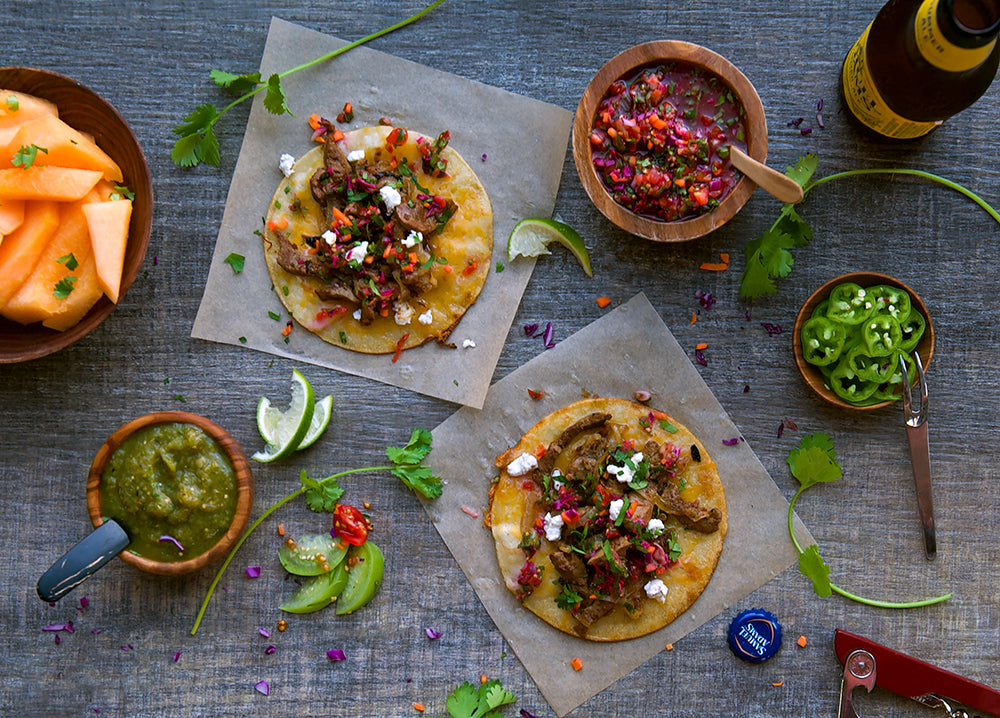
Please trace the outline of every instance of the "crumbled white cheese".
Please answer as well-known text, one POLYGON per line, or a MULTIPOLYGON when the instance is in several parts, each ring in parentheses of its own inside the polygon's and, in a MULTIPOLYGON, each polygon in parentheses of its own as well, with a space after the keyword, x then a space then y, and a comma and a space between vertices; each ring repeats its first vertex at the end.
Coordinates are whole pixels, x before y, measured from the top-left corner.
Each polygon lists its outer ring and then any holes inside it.
POLYGON ((522 453, 507 465, 506 470, 509 475, 515 477, 520 477, 537 467, 538 463, 536 457, 529 453, 522 453))
POLYGON ((389 185, 385 185, 379 189, 381 198, 386 207, 387 211, 391 212, 395 207, 401 203, 402 198, 397 189, 389 185))
POLYGON ((360 321, 362 316, 361 309, 359 308, 352 314, 353 318, 357 321, 360 321))
POLYGON ((338 236, 336 232, 332 230, 326 230, 321 236, 325 241, 328 245, 332 246, 337 242, 338 236))
POLYGON ((418 320, 421 324, 428 325, 433 322, 433 317, 432 310, 428 309, 427 311, 423 313, 418 316, 418 320))
POLYGON ((543 520, 543 527, 546 539, 550 541, 558 541, 561 537, 561 533, 564 522, 560 514, 553 515, 547 512, 543 520))
POLYGON ((661 579, 652 579, 644 585, 644 589, 648 597, 656 600, 661 603, 665 602, 667 596, 668 588, 661 579))
POLYGON ((646 529, 656 536, 662 533, 665 529, 665 525, 661 519, 657 518, 651 518, 648 523, 646 529))
POLYGON ((634 472, 629 466, 625 465, 619 466, 608 464, 607 469, 608 473, 616 477, 618 482, 626 484, 632 482, 634 476, 634 472))
POLYGON ((290 154, 284 153, 280 155, 278 167, 287 178, 294 172, 295 157, 290 154))
POLYGON ((416 230, 411 230, 409 234, 402 240, 402 244, 408 248, 411 248, 423 241, 423 234, 416 230))
POLYGON ((396 324, 402 326, 409 324, 415 312, 411 305, 405 302, 398 302, 395 308, 394 319, 396 324))
POLYGON ((347 156, 347 160, 351 162, 359 161, 365 158, 365 149, 355 149, 348 152, 347 156))
POLYGON ((462 347, 465 348, 476 348, 476 343, 474 340, 466 338, 468 339, 463 340, 462 347))
POLYGON ((617 521, 621 511, 624 506, 624 499, 615 499, 609 503, 609 516, 612 521, 617 521))
POLYGON ((637 466, 645 459, 643 452, 635 452, 631 458, 632 463, 637 466))
POLYGON ((365 241, 354 247, 347 253, 346 258, 349 263, 355 262, 359 263, 364 259, 367 254, 369 242, 365 241))

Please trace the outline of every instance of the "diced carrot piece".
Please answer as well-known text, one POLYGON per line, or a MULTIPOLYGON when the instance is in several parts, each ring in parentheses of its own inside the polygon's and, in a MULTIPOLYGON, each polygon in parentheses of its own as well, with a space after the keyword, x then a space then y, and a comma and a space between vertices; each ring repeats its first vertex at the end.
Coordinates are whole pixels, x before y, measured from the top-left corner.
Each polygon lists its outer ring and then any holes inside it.
POLYGON ((24 220, 18 229, 6 236, 0 246, 0 308, 2 308, 17 291, 31 273, 48 241, 59 225, 59 208, 57 203, 48 201, 28 202, 25 206, 24 220))
POLYGON ((34 164, 26 169, 20 168, 4 169, 0 170, 0 201, 7 199, 68 201, 80 200, 93 188, 102 175, 101 171, 64 168, 34 164))
POLYGON ((600 308, 604 308, 608 306, 611 302, 610 298, 606 296, 602 296, 597 298, 596 303, 600 308))
POLYGON ((104 292, 113 303, 118 302, 133 201, 125 199, 119 200, 84 204, 82 208, 89 231, 89 237, 92 245, 96 269, 100 284, 104 292))
POLYGON ((5 200, 0 203, 0 236, 9 234, 19 227, 23 220, 24 214, 24 200, 5 200))
POLYGON ((79 290, 80 268, 92 255, 90 238, 81 202, 62 204, 59 224, 41 253, 33 269, 15 294, 7 301, 2 310, 3 315, 24 325, 48 319, 57 313, 68 298, 60 299, 55 296, 55 285, 68 276, 76 279, 71 295, 79 290), (77 266, 70 269, 70 255, 77 266))
POLYGON ((96 170, 101 172, 105 179, 115 182, 121 182, 123 178, 120 166, 89 137, 71 127, 56 116, 44 116, 21 125, 14 137, 0 151, 0 159, 6 167, 19 149, 33 144, 40 148, 44 148, 47 152, 39 153, 35 161, 41 164, 67 168, 96 170))

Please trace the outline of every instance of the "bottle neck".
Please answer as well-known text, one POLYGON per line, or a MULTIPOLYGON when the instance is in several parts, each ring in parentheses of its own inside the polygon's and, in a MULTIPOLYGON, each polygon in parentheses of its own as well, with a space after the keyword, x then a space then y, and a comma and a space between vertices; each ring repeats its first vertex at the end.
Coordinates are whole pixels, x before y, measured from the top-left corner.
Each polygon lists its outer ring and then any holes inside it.
POLYGON ((973 69, 987 60, 994 49, 1000 29, 1000 0, 923 0, 917 11, 914 22, 916 45, 921 54, 930 64, 949 72, 962 72, 973 69))

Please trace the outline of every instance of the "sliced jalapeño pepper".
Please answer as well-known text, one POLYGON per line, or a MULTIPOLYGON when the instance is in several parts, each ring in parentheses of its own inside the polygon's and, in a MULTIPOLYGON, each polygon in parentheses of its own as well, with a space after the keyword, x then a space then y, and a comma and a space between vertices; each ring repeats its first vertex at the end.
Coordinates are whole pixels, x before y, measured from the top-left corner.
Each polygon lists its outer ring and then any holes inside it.
POLYGON ((911 352, 915 350, 926 328, 926 321, 919 311, 913 310, 905 320, 900 323, 902 340, 901 338, 900 350, 907 352, 911 352))
MULTIPOLYGON (((880 384, 872 395, 873 401, 893 401, 899 399, 902 394, 902 388, 904 379, 897 360, 895 369, 887 381, 880 384)), ((906 355, 906 363, 908 370, 907 380, 912 384, 916 377, 915 363, 906 355)))
POLYGON ((823 366, 831 364, 839 358, 845 343, 847 332, 844 326, 825 317, 815 316, 805 322, 802 327, 800 336, 802 345, 803 356, 807 362, 817 366, 823 366))
POLYGON ((874 313, 875 307, 867 297, 866 290, 854 283, 846 282, 835 287, 830 294, 827 317, 835 321, 849 325, 857 325, 862 323, 874 313))
POLYGON ((912 310, 911 298, 906 291, 889 285, 877 285, 866 289, 867 298, 873 303, 876 313, 883 313, 892 315, 901 323, 909 316, 912 310))
POLYGON ((853 371, 846 361, 841 361, 830 375, 830 385, 833 391, 841 398, 850 403, 859 404, 864 402, 875 393, 879 386, 878 382, 862 378, 853 371))
POLYGON ((887 357, 900 348, 902 341, 902 334, 899 322, 891 314, 875 314, 866 321, 863 330, 863 339, 870 355, 874 357, 887 357))
POLYGON ((881 383, 888 381, 897 369, 898 359, 898 352, 894 352, 888 356, 872 356, 869 352, 866 345, 862 342, 853 346, 846 354, 844 359, 852 370, 861 378, 881 383))
POLYGON ((829 305, 829 297, 819 302, 811 313, 810 317, 826 317, 829 305))

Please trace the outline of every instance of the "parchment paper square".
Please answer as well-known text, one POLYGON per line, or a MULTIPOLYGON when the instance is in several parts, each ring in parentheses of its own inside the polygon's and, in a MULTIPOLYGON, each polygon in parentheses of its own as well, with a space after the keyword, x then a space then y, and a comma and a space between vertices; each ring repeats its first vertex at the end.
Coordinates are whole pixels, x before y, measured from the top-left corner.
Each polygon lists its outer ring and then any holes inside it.
MULTIPOLYGON (((729 447, 722 442, 740 434, 646 297, 641 294, 535 358, 491 387, 481 412, 463 407, 433 431, 433 449, 426 461, 447 481, 442 498, 424 504, 430 517, 492 618, 556 713, 563 716, 664 649, 732 605, 791 565, 798 555, 787 534, 787 502, 750 447, 743 441, 729 447), (520 606, 501 580, 491 532, 464 511, 462 506, 485 513, 489 486, 496 473, 494 458, 512 445, 543 416, 582 397, 581 392, 630 399, 637 388, 652 392, 651 405, 681 422, 703 441, 717 464, 725 488, 729 526, 720 561, 707 588, 695 604, 671 624, 647 636, 617 643, 593 643, 562 633, 520 606), (544 399, 533 401, 526 390, 544 390, 544 399), (573 671, 569 662, 579 656, 584 670, 573 671)), ((795 518, 796 535, 814 543, 806 528, 795 518)))
MULTIPOLYGON (((202 301, 192 331, 193 337, 242 346, 344 371, 468 406, 481 407, 500 354, 535 261, 531 260, 506 261, 506 237, 521 218, 551 216, 567 151, 572 112, 360 46, 322 64, 293 74, 282 80, 287 99, 296 116, 268 114, 260 93, 254 100, 230 189, 202 301), (272 289, 257 231, 281 176, 277 163, 282 152, 300 156, 314 146, 306 119, 312 112, 333 119, 348 101, 353 103, 355 120, 341 126, 346 130, 376 124, 382 117, 432 138, 449 129, 452 147, 471 165, 486 188, 492 204, 494 239, 490 273, 480 296, 458 324, 451 338, 460 348, 451 350, 432 343, 403 352, 395 364, 389 355, 364 355, 329 344, 296 324, 287 344, 280 332, 289 316, 272 289), (232 252, 247 258, 239 275, 223 260, 232 252), (463 339, 473 339, 476 348, 461 349, 463 339), (496 272, 497 261, 507 266, 496 272), (277 322, 267 312, 281 316, 277 322)), ((286 70, 342 47, 345 41, 273 18, 261 62, 261 76, 286 70)))

